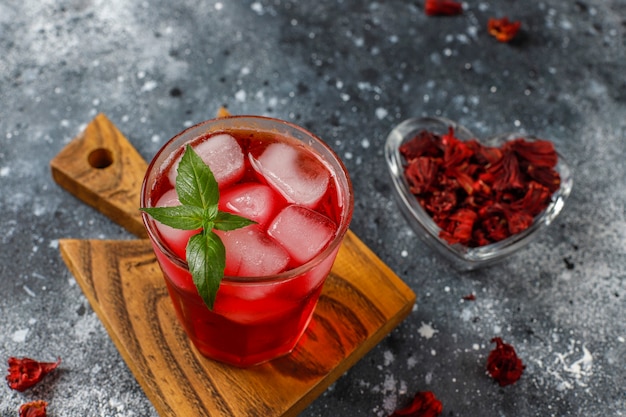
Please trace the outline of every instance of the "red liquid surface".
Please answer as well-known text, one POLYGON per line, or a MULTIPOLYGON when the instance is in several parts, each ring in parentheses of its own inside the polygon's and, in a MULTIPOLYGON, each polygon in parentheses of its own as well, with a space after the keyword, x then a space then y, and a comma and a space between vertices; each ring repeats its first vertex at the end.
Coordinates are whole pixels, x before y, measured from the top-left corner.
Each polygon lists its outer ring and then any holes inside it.
MULTIPOLYGON (((199 296, 187 269, 176 264, 153 243, 156 254, 165 276, 168 289, 179 319, 196 348, 206 356, 238 366, 248 366, 260 363, 288 353, 293 350, 309 323, 324 282, 332 266, 338 247, 323 260, 300 274, 286 279, 273 280, 245 279, 229 279, 229 275, 236 275, 237 271, 246 271, 246 276, 258 275, 253 266, 239 266, 240 258, 228 255, 237 252, 237 248, 229 247, 238 239, 223 238, 227 253, 226 278, 222 281, 213 310, 209 310, 199 296)), ((271 198, 269 204, 262 204, 264 221, 249 228, 256 228, 263 241, 269 240, 284 265, 278 273, 286 272, 301 265, 299 246, 289 249, 282 246, 281 240, 287 232, 283 230, 277 216, 290 211, 309 213, 316 222, 321 215, 323 229, 333 226, 329 240, 315 247, 315 254, 323 251, 334 238, 341 220, 340 192, 330 167, 300 143, 271 135, 261 135, 256 131, 228 132, 236 139, 244 155, 244 168, 235 181, 228 179, 225 185, 220 183, 220 196, 227 196, 231 190, 253 184, 269 185, 271 198), (280 191, 259 172, 258 161, 264 160, 263 153, 275 142, 287 143, 298 149, 296 164, 302 172, 315 178, 318 170, 328 171, 328 184, 320 199, 304 208, 280 191), (282 259, 286 252, 287 260, 282 259)), ((173 188, 168 174, 182 153, 181 148, 177 156, 169 159, 169 166, 162 170, 150 195, 150 205, 156 205, 162 195, 173 188)), ((284 240, 297 242, 313 240, 317 227, 309 232, 295 231, 300 234, 294 241, 288 234, 284 240)), ((180 239, 170 239, 169 249, 180 257, 185 252, 180 239)), ((217 134, 212 134, 193 141, 194 149, 199 143, 209 140, 217 134)), ((231 211, 229 206, 220 199, 220 210, 231 211)), ((164 244, 168 245, 168 230, 161 237, 164 244)), ((246 248, 240 257, 248 256, 246 248)), ((267 194, 267 187, 262 187, 263 194, 267 194)), ((265 261, 269 255, 260 257, 265 261)))

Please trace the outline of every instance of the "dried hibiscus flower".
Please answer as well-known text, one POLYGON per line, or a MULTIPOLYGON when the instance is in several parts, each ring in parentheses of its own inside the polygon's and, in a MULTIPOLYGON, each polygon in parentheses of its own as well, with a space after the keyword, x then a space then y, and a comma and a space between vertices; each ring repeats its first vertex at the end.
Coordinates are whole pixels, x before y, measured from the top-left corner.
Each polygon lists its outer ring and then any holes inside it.
POLYGON ((424 10, 426 15, 433 16, 449 16, 462 14, 463 10, 462 8, 462 4, 456 1, 448 0, 425 0, 424 10))
POLYGON ((455 135, 451 127, 447 133, 441 135, 423 130, 398 148, 405 161, 404 175, 411 192, 440 229, 440 237, 450 244, 460 244, 470 247, 478 247, 502 240, 531 226, 535 217, 549 206, 553 193, 559 189, 562 180, 555 168, 558 161, 558 156, 551 142, 544 140, 529 140, 517 138, 498 147, 484 146, 475 140, 461 141, 455 135))
POLYGON ((490 353, 487 360, 487 369, 490 375, 502 386, 513 384, 520 378, 525 367, 522 362, 518 357, 512 345, 503 342, 501 338, 495 337, 490 341, 496 343, 496 347, 490 353))
POLYGON ((9 372, 6 379, 10 388, 19 391, 23 391, 35 385, 46 375, 58 367, 61 362, 60 358, 55 362, 39 362, 29 358, 23 358, 19 359, 11 356, 8 360, 9 372))
POLYGON ((435 417, 440 415, 443 409, 442 404, 431 391, 427 391, 425 392, 417 392, 411 404, 405 408, 396 411, 388 417, 435 417))
POLYGON ((498 41, 503 42, 509 42, 515 37, 519 30, 521 26, 521 22, 518 21, 512 22, 506 17, 501 18, 490 18, 488 21, 488 30, 489 34, 495 37, 498 41))
POLYGON ((41 400, 37 400, 21 405, 19 409, 19 417, 47 417, 47 408, 48 402, 41 400))

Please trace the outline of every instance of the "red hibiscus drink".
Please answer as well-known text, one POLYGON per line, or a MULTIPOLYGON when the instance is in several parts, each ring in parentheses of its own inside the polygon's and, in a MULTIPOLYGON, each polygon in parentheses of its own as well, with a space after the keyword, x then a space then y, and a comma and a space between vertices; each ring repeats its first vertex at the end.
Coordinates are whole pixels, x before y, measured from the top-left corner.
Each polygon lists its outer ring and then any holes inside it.
POLYGON ((275 119, 252 116, 237 116, 210 120, 189 128, 168 141, 151 162, 143 184, 141 207, 163 207, 180 205, 175 189, 177 167, 186 145, 190 145, 211 169, 219 186, 219 209, 253 220, 256 224, 229 231, 215 231, 223 242, 226 252, 226 266, 212 311, 208 308, 198 293, 185 260, 185 249, 189 236, 199 232, 174 229, 160 223, 144 213, 144 221, 178 317, 197 349, 205 356, 238 366, 248 366, 264 362, 291 352, 306 329, 351 219, 353 208, 352 186, 345 168, 334 152, 318 138, 300 127, 275 119))

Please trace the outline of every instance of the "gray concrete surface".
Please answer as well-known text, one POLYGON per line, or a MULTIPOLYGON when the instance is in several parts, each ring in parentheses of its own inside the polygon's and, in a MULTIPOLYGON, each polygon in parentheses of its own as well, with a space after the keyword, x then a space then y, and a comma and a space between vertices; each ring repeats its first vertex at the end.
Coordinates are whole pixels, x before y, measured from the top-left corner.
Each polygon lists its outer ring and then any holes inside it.
POLYGON ((462 17, 426 17, 422 1, 239 1, 3 0, 0 4, 0 355, 3 364, 9 356, 28 356, 46 360, 63 357, 62 368, 40 385, 22 394, 0 386, 0 416, 16 416, 19 404, 38 398, 50 401, 49 416, 153 416, 157 415, 59 256, 58 238, 131 239, 131 235, 54 184, 47 163, 99 112, 105 112, 147 160, 174 133, 212 116, 224 104, 234 113, 268 115, 301 124, 325 139, 341 155, 354 181, 356 200, 352 230, 418 294, 417 304, 408 319, 306 409, 302 416, 385 416, 407 403, 416 391, 431 390, 444 403, 444 416, 626 416, 626 167, 626 58, 625 49, 626 2, 615 0, 466 2, 462 17), (437 114, 459 121, 479 136, 514 130, 552 140, 574 168, 574 188, 565 210, 537 241, 502 264, 472 273, 458 272, 418 241, 396 206, 383 156, 383 142, 393 126, 408 117, 437 114), (486 375, 484 366, 494 335, 514 345, 527 368, 518 384, 502 388, 486 375), (487 18, 506 16, 523 22, 522 31, 513 43, 501 44, 486 33, 487 18), (474 303, 461 299, 469 293, 477 294, 474 303))

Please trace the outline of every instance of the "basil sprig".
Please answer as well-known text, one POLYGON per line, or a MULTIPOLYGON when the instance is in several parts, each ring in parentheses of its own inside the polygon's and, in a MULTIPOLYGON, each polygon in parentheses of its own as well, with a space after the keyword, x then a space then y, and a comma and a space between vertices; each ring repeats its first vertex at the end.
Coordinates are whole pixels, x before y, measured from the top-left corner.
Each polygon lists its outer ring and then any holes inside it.
POLYGON ((247 226, 256 222, 240 216, 218 210, 219 192, 218 185, 210 168, 197 154, 191 146, 187 145, 178 167, 175 187, 181 206, 142 208, 140 209, 161 223, 177 229, 188 230, 201 229, 201 232, 190 237, 186 247, 186 258, 193 281, 201 297, 209 309, 213 309, 218 289, 224 275, 225 263, 225 248, 220 238, 213 230, 229 231, 247 226))

